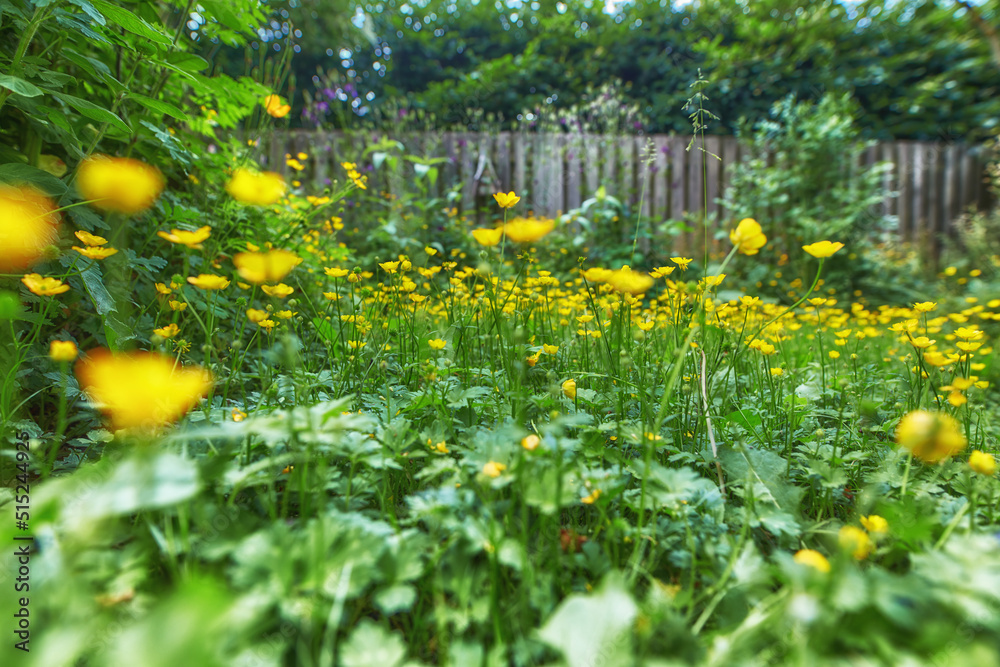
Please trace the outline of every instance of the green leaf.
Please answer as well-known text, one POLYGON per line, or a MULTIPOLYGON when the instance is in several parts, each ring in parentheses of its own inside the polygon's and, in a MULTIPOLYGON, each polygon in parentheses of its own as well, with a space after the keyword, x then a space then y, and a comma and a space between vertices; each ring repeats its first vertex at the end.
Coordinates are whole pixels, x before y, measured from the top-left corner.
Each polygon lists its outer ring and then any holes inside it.
POLYGON ((101 13, 97 11, 91 3, 86 0, 67 0, 72 4, 78 7, 96 23, 101 26, 106 25, 106 19, 101 13))
POLYGON ((130 127, 118 116, 107 109, 80 98, 62 93, 53 93, 54 96, 75 109, 88 118, 103 123, 107 123, 128 134, 133 133, 130 127))
POLYGON ((9 75, 0 75, 0 86, 24 97, 34 97, 42 95, 44 91, 36 86, 20 78, 9 75))
POLYGON ((389 615, 402 611, 407 610, 411 608, 416 598, 416 590, 412 585, 406 584, 400 584, 383 590, 376 594, 375 599, 375 603, 384 614, 389 615))
POLYGON ((209 62, 203 58, 195 54, 176 51, 167 56, 166 60, 171 65, 187 72, 198 72, 203 71, 209 67, 209 62))
POLYGON ((77 525, 83 520, 96 520, 111 516, 130 514, 140 510, 173 505, 194 496, 200 488, 197 469, 193 461, 172 453, 164 453, 153 456, 143 456, 127 459, 117 464, 103 461, 99 464, 82 469, 52 489, 53 498, 65 500, 60 517, 70 525, 77 525))
POLYGON ((113 23, 118 25, 126 30, 156 43, 169 46, 172 42, 170 38, 157 30, 147 22, 126 9, 122 8, 104 0, 91 0, 92 5, 113 23))
POLYGON ((401 663, 406 654, 405 644, 398 634, 392 633, 368 619, 364 619, 358 626, 343 646, 340 659, 341 667, 395 667, 401 663))
POLYGON ((96 265, 94 265, 81 272, 81 277, 99 315, 105 315, 110 312, 116 311, 116 306, 114 300, 104 285, 102 275, 96 265))
POLYGON ((53 197, 60 197, 67 192, 67 185, 61 180, 49 173, 26 164, 14 163, 0 164, 0 183, 7 183, 11 184, 22 183, 32 185, 53 197))
POLYGON ((181 120, 188 120, 187 114, 177 107, 169 103, 157 100, 141 95, 132 93, 128 97, 134 100, 143 107, 181 120))
POLYGON ((567 665, 589 665, 598 661, 606 667, 613 667, 631 664, 630 632, 632 623, 638 612, 637 606, 616 574, 610 574, 604 581, 599 591, 592 595, 574 594, 564 600, 538 633, 543 641, 562 652, 567 665))

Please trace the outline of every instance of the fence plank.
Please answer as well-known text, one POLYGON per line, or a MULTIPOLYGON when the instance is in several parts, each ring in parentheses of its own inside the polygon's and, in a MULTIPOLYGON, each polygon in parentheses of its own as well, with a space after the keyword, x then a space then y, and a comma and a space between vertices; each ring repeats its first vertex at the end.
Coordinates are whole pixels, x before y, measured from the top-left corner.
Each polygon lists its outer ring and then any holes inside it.
POLYGON ((592 135, 583 135, 582 137, 585 147, 585 158, 584 171, 586 190, 583 196, 584 200, 593 196, 601 184, 601 148, 596 137, 592 135))
POLYGON ((899 193, 897 200, 899 221, 898 226, 899 232, 904 243, 915 243, 914 224, 913 201, 913 143, 906 141, 899 141, 897 145, 898 153, 897 166, 899 193))
POLYGON ((509 132, 502 132, 497 137, 495 159, 494 165, 499 182, 498 189, 507 192, 514 190, 514 185, 512 180, 511 159, 511 136, 509 132))
POLYGON ((512 174, 513 188, 518 196, 524 196, 526 188, 526 162, 525 137, 523 133, 518 132, 511 135, 512 174))
POLYGON ((566 198, 565 205, 567 211, 581 207, 582 200, 581 183, 582 183, 581 168, 583 144, 579 135, 568 135, 565 160, 566 168, 566 198))
MULTIPOLYGON (((686 143, 684 137, 674 136, 669 139, 671 166, 670 186, 671 200, 671 219, 677 222, 684 222, 685 214, 688 209, 687 198, 687 155, 685 151, 686 143)), ((675 247, 674 252, 683 253, 687 248, 687 240, 685 232, 675 236, 674 243, 675 247)))
MULTIPOLYGON (((699 253, 703 232, 700 221, 706 212, 711 228, 730 223, 730 213, 721 202, 732 181, 733 166, 750 156, 734 137, 706 136, 706 149, 722 159, 708 158, 695 146, 691 153, 685 150, 691 137, 659 135, 649 137, 653 152, 651 165, 642 161, 647 138, 617 135, 419 132, 398 136, 408 154, 449 158, 449 163, 440 166, 437 186, 431 190, 440 195, 461 180, 461 205, 467 212, 486 202, 491 191, 503 189, 527 196, 526 209, 548 217, 578 207, 602 185, 635 213, 641 197, 641 214, 652 224, 665 219, 685 220, 699 229, 679 238, 672 252, 699 253), (481 152, 493 165, 475 181, 481 152)), ((928 258, 940 252, 941 239, 952 233, 952 223, 972 205, 984 205, 990 196, 983 184, 983 161, 981 148, 954 144, 904 141, 882 143, 865 148, 855 168, 868 168, 882 160, 892 164, 880 183, 885 191, 878 213, 896 217, 898 238, 918 246, 928 258)), ((398 189, 412 177, 412 165, 401 166, 401 181, 388 182, 386 175, 365 170, 371 161, 361 158, 364 148, 380 138, 373 133, 297 130, 274 134, 262 140, 261 165, 321 191, 329 179, 344 180, 340 162, 353 161, 370 177, 372 190, 398 189), (296 156, 302 151, 308 155, 306 170, 300 172, 287 168, 285 154, 296 156)), ((634 218, 622 223, 622 236, 632 237, 634 218)))

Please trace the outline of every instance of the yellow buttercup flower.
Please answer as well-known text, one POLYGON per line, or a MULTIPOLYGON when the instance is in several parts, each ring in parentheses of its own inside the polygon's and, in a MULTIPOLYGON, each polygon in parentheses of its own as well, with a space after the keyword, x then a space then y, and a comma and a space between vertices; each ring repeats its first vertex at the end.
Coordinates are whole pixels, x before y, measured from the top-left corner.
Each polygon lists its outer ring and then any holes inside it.
POLYGON ((690 263, 694 261, 690 258, 678 257, 671 257, 670 259, 683 271, 687 269, 690 263))
POLYGON ((288 320, 299 313, 289 310, 281 310, 273 312, 275 318, 288 320))
POLYGON ((754 255, 767 243, 767 237, 763 233, 760 224, 755 220, 751 218, 745 218, 739 222, 737 226, 730 234, 731 241, 741 254, 754 255))
POLYGON ((541 443, 541 440, 539 436, 535 434, 530 434, 521 440, 521 445, 525 450, 529 451, 533 451, 538 448, 541 443))
POLYGON ((84 245, 92 247, 95 246, 101 246, 108 243, 107 239, 92 234, 83 230, 78 230, 73 233, 84 245))
POLYGON ((246 312, 248 319, 253 323, 258 323, 266 319, 267 319, 268 315, 267 311, 258 309, 248 309, 246 312))
POLYGON ((227 288, 230 284, 229 280, 220 276, 209 274, 201 274, 196 277, 188 277, 187 282, 198 288, 206 290, 221 290, 227 288))
POLYGON ((55 296, 69 291, 70 286, 55 278, 47 277, 42 277, 40 274, 34 273, 24 275, 21 281, 33 294, 40 296, 55 296))
POLYGON ((207 240, 211 234, 211 227, 206 225, 194 231, 172 229, 170 233, 160 231, 156 232, 158 236, 172 243, 186 246, 193 249, 201 249, 203 241, 207 240))
POLYGON ((502 228, 503 233, 511 240, 518 243, 532 243, 539 240, 552 231, 554 227, 554 221, 550 219, 538 219, 517 218, 505 224, 502 228))
POLYGON ((900 422, 896 431, 896 441, 902 447, 910 451, 912 455, 928 463, 936 463, 955 455, 965 449, 967 442, 959 423, 950 415, 922 410, 909 412, 900 422))
POLYGON ((278 298, 285 298, 294 292, 294 288, 291 287, 280 282, 278 285, 271 286, 267 285, 262 285, 261 288, 267 295, 278 298))
POLYGON ((934 302, 920 302, 913 305, 914 310, 923 313, 929 312, 935 309, 938 303, 934 302))
POLYGON ((173 422, 188 412, 212 388, 212 378, 208 371, 199 367, 176 367, 172 357, 149 352, 113 354, 105 350, 97 350, 90 353, 76 364, 76 374, 82 388, 101 411, 109 417, 113 428, 154 428, 173 422))
POLYGON ((654 285, 654 280, 648 275, 644 273, 633 271, 626 267, 619 270, 612 271, 604 277, 605 282, 619 292, 623 292, 634 295, 642 294, 648 291, 654 285))
POLYGON ((391 274, 396 273, 400 265, 400 261, 386 261, 388 262, 378 263, 379 267, 383 269, 387 273, 391 274))
POLYGON ((240 422, 244 421, 247 417, 247 413, 237 408, 234 408, 231 413, 234 422, 240 422))
POLYGON ((154 333, 165 339, 170 339, 179 334, 180 330, 177 324, 171 323, 164 327, 153 329, 154 333))
POLYGON ((852 553, 853 557, 857 560, 864 560, 871 554, 874 549, 874 544, 868 534, 863 530, 855 526, 843 526, 840 530, 838 536, 838 542, 843 549, 852 553))
POLYGON ((242 168, 234 170, 232 177, 226 186, 226 191, 236 200, 246 204, 261 206, 269 206, 279 201, 285 194, 287 187, 283 177, 279 174, 272 172, 264 172, 260 173, 242 168))
POLYGON ((291 109, 290 105, 285 103, 282 97, 274 94, 264 97, 264 106, 267 113, 271 116, 278 119, 286 117, 291 109))
POLYGON ((482 471, 484 475, 493 478, 498 478, 507 467, 505 464, 492 461, 488 461, 483 467, 482 471))
POLYGON ((350 272, 346 269, 340 268, 326 268, 324 271, 327 276, 333 278, 339 278, 347 276, 350 272))
POLYGON ((250 283, 259 284, 266 282, 279 282, 290 273, 294 267, 302 262, 302 258, 288 250, 271 250, 265 253, 255 252, 244 252, 234 255, 233 260, 239 275, 250 283))
POLYGON ((828 573, 831 568, 830 564, 827 558, 819 552, 811 549, 801 549, 794 554, 793 559, 796 563, 810 567, 822 573, 828 573))
POLYGON ((583 276, 586 281, 592 283, 602 283, 607 281, 610 276, 615 272, 611 270, 599 267, 593 267, 583 272, 583 276))
POLYGON ((90 205, 101 210, 132 215, 149 209, 160 195, 166 183, 157 169, 141 161, 129 158, 116 158, 105 156, 93 156, 84 160, 77 171, 76 186, 82 197, 90 201, 90 205))
POLYGON ((437 350, 441 350, 445 348, 447 343, 444 339, 430 339, 427 344, 433 349, 437 350))
POLYGON ((257 322, 257 325, 268 333, 272 332, 271 331, 277 324, 276 322, 268 318, 257 322))
POLYGON ((861 516, 860 521, 863 527, 872 535, 879 536, 887 534, 889 530, 889 528, 887 520, 878 515, 861 516))
POLYGON ((542 349, 543 353, 550 355, 554 355, 558 353, 559 347, 558 345, 543 344, 542 349))
POLYGON ((493 197, 501 208, 508 209, 514 206, 521 199, 512 191, 506 194, 502 192, 494 194, 493 197))
POLYGON ((0 185, 0 273, 23 270, 42 259, 46 248, 56 243, 58 238, 59 215, 56 211, 56 205, 42 192, 29 186, 14 186, 0 185))
POLYGON ((50 344, 49 356, 51 360, 58 362, 70 362, 76 359, 78 355, 78 349, 75 343, 71 341, 52 340, 50 344))
POLYGON ((117 253, 118 249, 107 247, 100 247, 96 246, 84 247, 73 246, 72 249, 84 256, 95 261, 102 260, 117 253))
POLYGON ((471 231, 471 233, 475 240, 480 244, 487 247, 492 247, 498 245, 503 235, 503 229, 497 228, 498 229, 478 228, 471 231))
POLYGON ((576 398, 577 392, 577 387, 576 383, 574 379, 569 379, 564 381, 561 387, 564 394, 567 398, 572 400, 576 398))
POLYGON ((997 461, 991 454, 983 452, 979 450, 974 450, 970 455, 968 463, 969 467, 976 473, 984 476, 991 477, 996 473, 997 467, 997 461))
POLYGON ((168 301, 168 305, 171 309, 171 310, 179 312, 185 310, 187 307, 187 303, 173 300, 168 301))
POLYGON ((844 247, 843 243, 825 240, 801 247, 810 255, 821 259, 830 257, 844 247))

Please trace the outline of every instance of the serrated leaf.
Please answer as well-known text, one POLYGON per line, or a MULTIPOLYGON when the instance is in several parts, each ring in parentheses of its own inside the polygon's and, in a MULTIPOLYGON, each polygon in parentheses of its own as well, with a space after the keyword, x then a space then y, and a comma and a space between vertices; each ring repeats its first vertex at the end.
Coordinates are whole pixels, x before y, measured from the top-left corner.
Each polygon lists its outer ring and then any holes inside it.
POLYGON ((158 44, 168 45, 172 43, 170 38, 157 30, 147 22, 123 7, 117 6, 105 0, 91 0, 91 4, 99 11, 112 23, 120 26, 126 30, 158 44))
POLYGON ((0 87, 6 88, 12 92, 25 97, 36 97, 42 95, 45 91, 30 83, 12 75, 0 75, 0 87))
POLYGON ((188 72, 199 72, 209 68, 209 62, 196 54, 176 51, 167 56, 167 62, 176 67, 188 72))
POLYGON ((96 265, 93 265, 80 273, 80 275, 99 315, 105 315, 110 312, 116 311, 116 306, 113 298, 107 290, 103 282, 103 277, 96 265))
POLYGON ((134 94, 130 94, 129 97, 145 108, 167 115, 180 120, 188 120, 187 114, 177 107, 172 104, 150 98, 142 95, 134 94))
POLYGON ((340 660, 341 667, 395 667, 401 663, 405 657, 406 651, 405 645, 400 636, 387 630, 368 619, 364 619, 356 628, 349 639, 342 645, 340 660))
POLYGON ((638 612, 638 607, 615 573, 606 578, 599 591, 591 595, 574 594, 564 600, 538 633, 543 641, 562 652, 567 665, 591 665, 599 656, 602 666, 614 667, 631 663, 631 652, 629 634, 632 623, 638 612))
POLYGON ((25 183, 36 187, 52 197, 60 197, 68 191, 65 183, 51 174, 42 170, 26 164, 14 163, 0 165, 0 183, 25 183))
POLYGON ((82 520, 94 520, 106 517, 133 513, 142 509, 168 506, 190 498, 198 492, 200 486, 196 464, 173 453, 164 453, 153 456, 130 458, 120 463, 96 466, 66 479, 56 497, 72 500, 63 506, 62 519, 70 525, 76 525, 82 520))
POLYGON ((121 118, 109 110, 83 99, 63 93, 53 93, 54 96, 75 109, 83 115, 93 120, 103 123, 107 123, 130 135, 132 131, 128 126, 121 118))
POLYGON ((416 598, 416 590, 412 585, 404 584, 400 584, 383 590, 376 594, 375 599, 375 603, 384 614, 389 615, 406 610, 411 608, 416 598))
POLYGON ((95 22, 100 25, 106 25, 106 18, 99 12, 95 8, 91 3, 86 0, 68 0, 70 4, 72 4, 80 8, 85 13, 95 22))

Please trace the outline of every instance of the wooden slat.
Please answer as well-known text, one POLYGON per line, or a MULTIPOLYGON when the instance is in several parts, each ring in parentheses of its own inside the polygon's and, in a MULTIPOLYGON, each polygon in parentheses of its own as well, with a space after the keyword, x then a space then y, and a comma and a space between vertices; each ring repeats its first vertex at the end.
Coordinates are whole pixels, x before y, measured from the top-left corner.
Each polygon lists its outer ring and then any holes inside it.
POLYGON ((514 186, 512 178, 511 159, 511 136, 509 132, 502 132, 497 136, 494 166, 498 178, 500 182, 498 189, 507 192, 514 190, 514 186))
POLYGON ((898 178, 898 196, 896 201, 898 213, 898 229, 901 239, 906 243, 915 243, 913 201, 913 143, 906 141, 897 142, 898 157, 896 162, 898 178))
POLYGON ((926 208, 924 187, 926 182, 926 153, 924 145, 917 144, 913 147, 912 158, 913 180, 913 189, 911 193, 913 205, 914 237, 916 242, 926 254, 928 248, 928 216, 926 208))
POLYGON ((725 227, 727 222, 721 220, 718 200, 720 196, 720 172, 722 153, 720 136, 708 136, 705 141, 707 153, 703 156, 707 162, 707 183, 706 181, 709 233, 709 240, 712 252, 718 252, 721 248, 721 240, 715 238, 716 231, 725 227))
POLYGON ((693 213, 691 223, 692 231, 688 233, 689 252, 699 257, 703 250, 703 241, 704 229, 703 225, 704 205, 704 196, 703 185, 705 181, 703 172, 704 156, 700 148, 700 142, 696 142, 686 154, 688 163, 688 204, 689 212, 693 213))
POLYGON ((886 171, 883 177, 882 186, 884 194, 882 208, 882 214, 888 216, 895 216, 897 213, 897 199, 895 195, 898 190, 898 173, 899 169, 895 144, 890 142, 885 142, 880 145, 880 161, 891 163, 891 168, 886 171))
MULTIPOLYGON (((683 222, 688 209, 687 196, 687 158, 685 137, 679 136, 673 136, 669 139, 671 171, 670 177, 671 219, 677 222, 683 222)), ((674 237, 674 248, 673 252, 682 253, 687 250, 687 243, 686 234, 680 234, 674 237)))
POLYGON ((526 136, 521 132, 512 133, 511 140, 512 168, 512 176, 513 188, 518 196, 524 196, 526 193, 527 182, 526 177, 526 162, 527 158, 525 145, 526 141, 526 136))
POLYGON ((448 158, 448 162, 442 164, 440 176, 443 180, 449 186, 456 182, 459 171, 459 157, 456 153, 457 147, 454 133, 446 132, 442 136, 442 157, 448 158))
POLYGON ((568 135, 567 139, 565 160, 566 170, 566 185, 565 189, 566 197, 565 205, 566 211, 579 208, 582 202, 582 175, 581 170, 583 154, 583 145, 580 135, 568 135))
POLYGON ((531 155, 530 165, 531 171, 530 207, 536 216, 545 215, 548 204, 547 192, 545 182, 547 177, 548 157, 545 151, 544 138, 541 134, 530 135, 531 155))
POLYGON ((618 182, 617 163, 617 143, 615 137, 605 135, 598 138, 601 148, 601 184, 607 188, 607 193, 620 198, 622 195, 618 182))
POLYGON ((596 137, 592 135, 583 135, 582 140, 584 144, 585 150, 584 177, 586 190, 583 196, 584 200, 593 196, 601 184, 601 147, 596 137))
POLYGON ((652 202, 651 220, 658 223, 670 216, 668 208, 669 200, 668 180, 669 174, 669 165, 667 157, 668 146, 666 136, 658 135, 653 138, 653 144, 655 153, 653 163, 650 170, 652 186, 651 202, 652 202))

